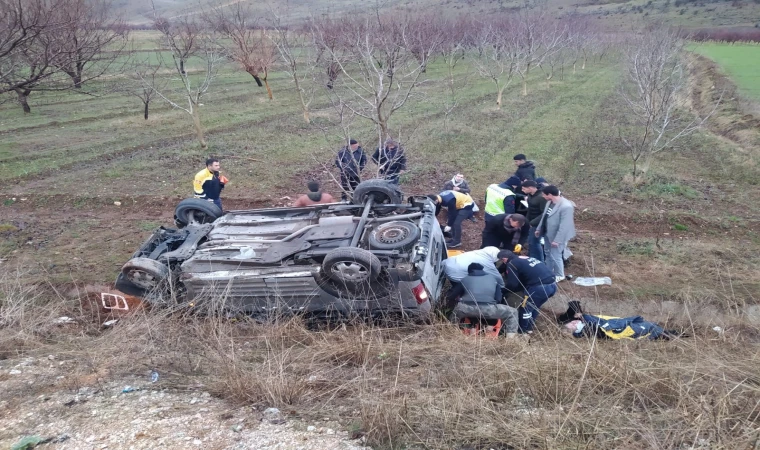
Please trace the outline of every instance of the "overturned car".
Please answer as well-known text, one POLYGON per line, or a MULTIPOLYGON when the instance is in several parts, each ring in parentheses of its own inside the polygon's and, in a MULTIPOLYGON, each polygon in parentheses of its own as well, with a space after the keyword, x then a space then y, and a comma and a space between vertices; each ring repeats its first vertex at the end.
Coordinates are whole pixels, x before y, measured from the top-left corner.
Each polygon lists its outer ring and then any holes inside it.
POLYGON ((435 216, 435 206, 427 197, 409 197, 405 203, 398 187, 383 180, 369 180, 358 184, 351 203, 229 211, 224 213, 211 203, 200 199, 185 199, 175 209, 176 228, 159 228, 148 238, 123 267, 115 287, 126 294, 141 296, 150 302, 168 296, 155 293, 165 293, 171 286, 177 300, 199 305, 212 300, 223 305, 224 310, 251 314, 294 313, 356 315, 374 316, 389 313, 420 314, 429 312, 439 295, 444 280, 442 263, 447 254, 443 234, 435 216))

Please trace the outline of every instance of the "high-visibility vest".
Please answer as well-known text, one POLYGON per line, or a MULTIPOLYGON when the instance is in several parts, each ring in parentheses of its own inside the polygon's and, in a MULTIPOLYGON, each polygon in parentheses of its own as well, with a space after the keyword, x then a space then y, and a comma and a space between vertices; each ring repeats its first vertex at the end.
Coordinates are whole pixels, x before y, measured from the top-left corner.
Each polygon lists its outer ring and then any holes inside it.
POLYGON ((504 200, 506 197, 515 195, 510 189, 503 188, 496 184, 491 184, 486 191, 486 196, 485 213, 492 216, 500 215, 505 213, 504 206, 504 200))

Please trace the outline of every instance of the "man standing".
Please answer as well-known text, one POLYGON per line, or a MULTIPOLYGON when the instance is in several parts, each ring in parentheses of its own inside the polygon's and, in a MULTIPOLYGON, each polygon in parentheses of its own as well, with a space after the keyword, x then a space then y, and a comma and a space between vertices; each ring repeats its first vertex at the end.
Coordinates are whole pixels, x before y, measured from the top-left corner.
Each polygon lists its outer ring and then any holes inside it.
POLYGON ((309 191, 306 195, 301 195, 293 204, 294 207, 301 207, 335 202, 334 198, 330 194, 321 192, 319 182, 315 181, 311 181, 307 183, 307 185, 309 191))
POLYGON ((341 199, 347 201, 349 193, 352 193, 361 180, 360 175, 366 164, 367 158, 362 148, 356 140, 352 139, 349 142, 349 146, 345 146, 338 152, 335 163, 340 172, 340 180, 342 188, 341 199))
POLYGON ((521 244, 525 241, 527 237, 523 235, 522 230, 526 222, 526 218, 519 214, 504 214, 496 216, 494 220, 487 222, 483 231, 481 248, 492 246, 513 250, 517 244, 521 244))
POLYGON ((546 260, 548 265, 552 270, 558 283, 565 279, 563 256, 569 240, 575 237, 574 212, 574 204, 566 198, 560 196, 559 190, 556 186, 550 185, 542 189, 544 198, 548 201, 545 211, 538 226, 539 231, 543 228, 543 234, 548 251, 546 260))
POLYGON ((507 337, 514 337, 518 330, 518 314, 516 309, 502 303, 503 296, 500 283, 504 283, 501 277, 484 271, 484 266, 478 263, 470 263, 467 269, 469 273, 459 283, 452 287, 447 296, 448 305, 459 299, 453 310, 454 317, 457 321, 466 318, 502 320, 505 328, 507 337))
POLYGON ((523 154, 518 154, 513 157, 514 163, 517 169, 514 175, 522 182, 524 180, 535 180, 536 176, 534 162, 526 160, 526 156, 523 154))
POLYGON ((373 161, 379 166, 379 175, 383 178, 394 184, 399 184, 399 176, 406 171, 406 161, 405 150, 401 147, 393 140, 389 139, 384 148, 377 148, 372 157, 373 161))
POLYGON ((446 207, 448 211, 448 215, 447 226, 450 227, 452 234, 452 239, 446 242, 448 248, 456 248, 462 246, 462 223, 467 219, 473 216, 474 201, 469 195, 454 191, 444 191, 437 195, 431 195, 427 196, 436 204, 436 216, 440 211, 441 207, 446 207))
POLYGON ((540 307, 556 293, 557 288, 552 271, 543 263, 533 258, 519 257, 509 250, 501 250, 497 256, 505 265, 506 271, 506 290, 514 292, 523 292, 524 300, 518 308, 519 328, 520 333, 532 333, 535 321, 539 314, 540 307))
POLYGON ((212 158, 206 159, 206 168, 200 171, 195 175, 193 183, 194 191, 194 197, 204 199, 212 202, 222 210, 222 203, 220 197, 221 192, 228 181, 226 177, 220 175, 220 163, 218 159, 212 158))
POLYGON ((527 201, 528 205, 527 212, 527 220, 530 226, 528 236, 529 256, 538 260, 544 263, 545 258, 544 253, 544 247, 539 236, 535 233, 538 229, 538 225, 541 220, 547 201, 539 190, 537 182, 532 180, 527 180, 522 185, 522 190, 527 196, 527 201))

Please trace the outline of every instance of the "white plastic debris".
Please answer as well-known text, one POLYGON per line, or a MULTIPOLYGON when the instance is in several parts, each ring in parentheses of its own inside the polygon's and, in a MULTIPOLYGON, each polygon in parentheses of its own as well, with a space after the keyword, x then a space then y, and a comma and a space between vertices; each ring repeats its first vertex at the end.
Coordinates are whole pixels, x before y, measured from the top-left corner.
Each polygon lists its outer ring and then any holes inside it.
POLYGON ((588 286, 607 285, 611 285, 612 281, 610 277, 579 277, 574 279, 574 284, 582 286, 588 286))
POLYGON ((66 316, 61 316, 53 321, 54 324, 59 325, 72 324, 77 322, 72 318, 67 316, 66 316))
POLYGON ((106 321, 103 323, 103 327, 111 327, 117 323, 118 323, 119 320, 117 319, 113 319, 111 320, 106 321))
POLYGON ((723 333, 724 330, 719 326, 716 326, 712 328, 713 330, 714 331, 718 333, 723 333))
POLYGON ((251 259, 255 257, 257 255, 256 254, 255 250, 251 247, 246 246, 240 248, 240 254, 237 255, 232 257, 232 259, 243 260, 251 259))
POLYGON ((114 204, 116 206, 121 206, 121 202, 119 201, 114 201, 113 205, 114 204))

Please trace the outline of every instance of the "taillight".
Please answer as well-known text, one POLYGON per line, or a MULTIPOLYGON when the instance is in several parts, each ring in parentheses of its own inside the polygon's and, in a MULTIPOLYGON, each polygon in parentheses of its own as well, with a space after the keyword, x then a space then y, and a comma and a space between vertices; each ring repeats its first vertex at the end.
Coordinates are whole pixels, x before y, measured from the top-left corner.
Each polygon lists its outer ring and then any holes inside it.
POLYGON ((421 304, 428 300, 428 294, 423 284, 421 283, 411 289, 415 297, 418 304, 421 304))

